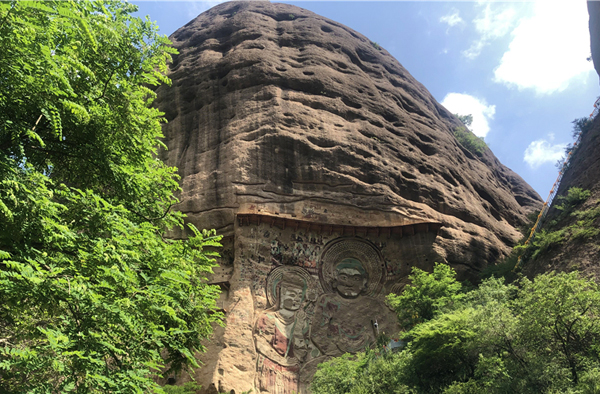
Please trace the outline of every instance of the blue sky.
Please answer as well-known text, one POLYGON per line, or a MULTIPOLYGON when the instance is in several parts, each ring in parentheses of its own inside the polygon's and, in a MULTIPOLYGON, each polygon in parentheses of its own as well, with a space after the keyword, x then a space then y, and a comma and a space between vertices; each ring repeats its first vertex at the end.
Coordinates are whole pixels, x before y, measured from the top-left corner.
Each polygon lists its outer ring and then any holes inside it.
MULTIPOLYGON (((483 137, 500 161, 523 177, 545 200, 558 174, 554 163, 563 155, 565 145, 571 142, 572 120, 591 114, 600 88, 592 63, 585 59, 590 55, 587 7, 585 0, 540 0, 514 2, 472 1, 449 2, 439 1, 280 1, 304 8, 341 23, 361 33, 387 50, 451 112, 474 115, 472 131, 483 137)), ((139 7, 138 16, 148 15, 159 24, 161 34, 169 35, 195 17, 221 1, 134 1, 139 7)))

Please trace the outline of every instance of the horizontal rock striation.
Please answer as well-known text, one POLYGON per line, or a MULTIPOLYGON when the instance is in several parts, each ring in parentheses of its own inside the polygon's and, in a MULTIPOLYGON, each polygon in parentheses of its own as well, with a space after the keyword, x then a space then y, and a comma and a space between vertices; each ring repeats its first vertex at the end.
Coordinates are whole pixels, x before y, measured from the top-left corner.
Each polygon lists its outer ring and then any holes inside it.
POLYGON ((216 6, 185 25, 170 37, 178 51, 168 71, 173 87, 159 87, 157 105, 165 113, 169 123, 164 126, 165 142, 169 150, 162 155, 168 164, 178 166, 183 191, 177 208, 188 215, 188 220, 199 227, 217 228, 224 235, 233 235, 236 213, 262 212, 339 225, 394 225, 408 221, 434 221, 444 223, 434 244, 439 259, 454 265, 465 278, 473 275, 485 265, 505 255, 521 235, 516 229, 530 212, 541 207, 539 195, 515 173, 501 164, 489 150, 481 155, 471 154, 456 141, 452 130, 463 125, 431 96, 390 54, 364 36, 336 22, 295 6, 263 2, 230 2, 216 6))

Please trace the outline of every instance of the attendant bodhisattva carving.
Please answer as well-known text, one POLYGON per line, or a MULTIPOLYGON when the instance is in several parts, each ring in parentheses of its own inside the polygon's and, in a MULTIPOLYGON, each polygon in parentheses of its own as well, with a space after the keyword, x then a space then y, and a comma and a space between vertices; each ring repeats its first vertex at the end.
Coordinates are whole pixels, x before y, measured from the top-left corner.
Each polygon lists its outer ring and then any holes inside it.
POLYGON ((309 340, 309 322, 302 307, 306 300, 308 289, 307 272, 304 276, 297 271, 301 268, 284 266, 277 269, 271 275, 277 276, 276 280, 268 281, 267 292, 273 291, 276 301, 272 307, 260 314, 256 322, 254 336, 258 356, 257 367, 257 386, 260 391, 266 391, 275 394, 290 394, 299 392, 299 373, 301 366, 307 355, 309 340))

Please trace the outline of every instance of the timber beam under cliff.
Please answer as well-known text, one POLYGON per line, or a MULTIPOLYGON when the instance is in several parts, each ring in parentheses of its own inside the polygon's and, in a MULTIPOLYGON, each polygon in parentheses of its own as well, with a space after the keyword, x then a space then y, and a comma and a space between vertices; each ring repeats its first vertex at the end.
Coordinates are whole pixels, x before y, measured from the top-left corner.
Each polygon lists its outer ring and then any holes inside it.
POLYGON ((361 235, 365 236, 370 235, 391 237, 392 235, 402 237, 408 235, 414 235, 418 233, 424 233, 433 232, 437 234, 438 230, 444 225, 441 222, 433 221, 414 222, 405 224, 388 226, 366 226, 342 225, 327 223, 320 223, 304 220, 282 217, 277 215, 250 213, 238 213, 237 219, 239 226, 259 225, 263 224, 277 227, 284 230, 288 228, 296 230, 300 229, 313 232, 322 233, 337 233, 343 236, 350 235, 354 236, 361 235))

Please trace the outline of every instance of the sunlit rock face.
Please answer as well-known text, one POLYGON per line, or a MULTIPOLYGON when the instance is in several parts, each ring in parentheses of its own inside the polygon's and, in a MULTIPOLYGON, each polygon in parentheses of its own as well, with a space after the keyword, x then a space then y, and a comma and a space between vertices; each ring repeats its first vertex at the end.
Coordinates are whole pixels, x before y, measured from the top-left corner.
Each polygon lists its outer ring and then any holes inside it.
POLYGON ((159 88, 157 106, 166 113, 164 161, 179 168, 182 190, 179 208, 198 228, 215 228, 226 237, 221 266, 211 281, 221 283, 225 291, 220 304, 226 312, 227 326, 210 345, 205 366, 197 374, 205 390, 244 391, 252 388, 262 392, 281 393, 304 390, 317 363, 348 350, 355 351, 371 344, 379 329, 396 330, 393 315, 382 303, 384 294, 400 291, 412 266, 430 270, 436 261, 451 264, 462 278, 474 278, 485 265, 506 255, 521 234, 516 230, 527 214, 541 205, 539 196, 519 176, 501 164, 489 150, 480 156, 468 152, 454 139, 453 130, 462 124, 442 106, 386 51, 360 34, 340 24, 295 6, 265 2, 230 2, 213 7, 170 36, 179 53, 169 68, 173 86, 159 88))

